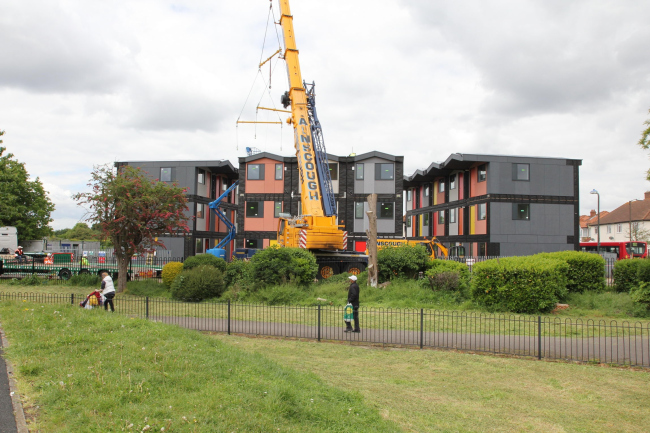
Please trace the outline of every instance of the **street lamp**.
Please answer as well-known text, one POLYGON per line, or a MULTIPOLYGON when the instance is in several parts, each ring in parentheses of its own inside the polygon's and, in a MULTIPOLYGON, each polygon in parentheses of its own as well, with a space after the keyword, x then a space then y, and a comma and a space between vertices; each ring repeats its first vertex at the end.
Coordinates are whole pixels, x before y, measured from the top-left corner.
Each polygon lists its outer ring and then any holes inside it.
POLYGON ((632 207, 631 203, 634 201, 638 201, 638 199, 634 199, 630 201, 629 202, 629 240, 631 243, 632 239, 632 207))
POLYGON ((597 253, 600 254, 600 227, 599 229, 600 223, 600 196, 598 191, 594 189, 589 193, 592 194, 596 194, 597 196, 597 208, 598 206, 597 215, 597 253))

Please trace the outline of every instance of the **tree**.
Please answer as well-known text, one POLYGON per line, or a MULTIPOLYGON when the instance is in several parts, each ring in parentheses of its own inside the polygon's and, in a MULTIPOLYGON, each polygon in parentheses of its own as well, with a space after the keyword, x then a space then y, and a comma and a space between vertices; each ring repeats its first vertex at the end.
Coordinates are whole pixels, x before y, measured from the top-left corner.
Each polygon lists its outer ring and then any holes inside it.
POLYGON ((118 263, 118 291, 123 291, 126 286, 128 265, 134 254, 147 252, 155 246, 164 246, 156 237, 190 232, 187 223, 189 217, 184 213, 188 210, 185 190, 177 186, 150 179, 142 169, 129 166, 123 167, 116 172, 109 165, 94 167, 89 184, 91 191, 76 194, 72 197, 81 205, 88 205, 89 211, 86 218, 93 226, 97 224, 101 229, 103 236, 112 241, 118 263))
MULTIPOLYGON (((650 237, 650 230, 645 228, 638 222, 632 222, 632 235, 631 237, 632 241, 647 241, 650 237)), ((628 226, 627 235, 626 233, 627 239, 630 239, 630 231, 628 226)))
MULTIPOLYGON (((11 152, 3 156, 6 148, 0 146, 0 226, 13 226, 17 228, 19 240, 25 240, 40 239, 50 234, 52 230, 48 225, 52 221, 51 214, 55 208, 43 186, 39 178, 31 180, 24 163, 17 161, 11 152)), ((4 135, 4 131, 0 131, 0 136, 4 135)))
MULTIPOLYGON (((643 123, 648 126, 642 133, 641 137, 638 143, 642 148, 646 150, 650 148, 650 118, 643 123)), ((646 178, 650 181, 650 170, 648 170, 646 178)), ((650 109, 649 112, 650 114, 650 109)))
POLYGON ((68 228, 54 231, 54 235, 51 239, 58 239, 77 240, 81 241, 100 240, 102 236, 101 229, 97 230, 92 229, 85 223, 79 222, 71 229, 68 228))

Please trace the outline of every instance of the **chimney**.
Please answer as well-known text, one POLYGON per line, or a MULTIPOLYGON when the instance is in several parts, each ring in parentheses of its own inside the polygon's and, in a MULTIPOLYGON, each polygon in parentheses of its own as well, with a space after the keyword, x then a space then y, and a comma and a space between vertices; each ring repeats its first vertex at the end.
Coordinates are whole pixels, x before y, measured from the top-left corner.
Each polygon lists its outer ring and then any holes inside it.
POLYGON ((644 194, 644 200, 650 199, 650 191, 646 191, 644 194))
POLYGON ((594 217, 596 215, 596 211, 592 209, 590 212, 590 217, 594 217))

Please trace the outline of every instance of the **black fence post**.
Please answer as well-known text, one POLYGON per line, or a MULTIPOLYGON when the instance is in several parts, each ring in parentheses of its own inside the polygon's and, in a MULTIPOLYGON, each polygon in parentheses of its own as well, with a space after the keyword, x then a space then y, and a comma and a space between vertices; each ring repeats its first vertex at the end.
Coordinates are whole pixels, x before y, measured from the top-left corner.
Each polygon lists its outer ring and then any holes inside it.
POLYGON ((146 319, 149 319, 149 298, 148 296, 145 298, 146 302, 146 319))
POLYGON ((227 328, 227 332, 229 336, 231 333, 231 303, 229 299, 228 302, 228 309, 227 328))
POLYGON ((75 301, 74 303, 74 294, 75 293, 71 294, 71 305, 74 305, 75 301))
POLYGON ((321 306, 319 303, 318 308, 318 340, 320 343, 321 339, 321 306))
POLYGON ((420 349, 423 349, 423 308, 421 308, 420 315, 420 349))
POLYGON ((542 331, 541 320, 541 316, 538 316, 538 360, 542 360, 542 331))
POLYGON ((35 259, 36 258, 32 257, 32 276, 34 276, 35 272, 35 259))

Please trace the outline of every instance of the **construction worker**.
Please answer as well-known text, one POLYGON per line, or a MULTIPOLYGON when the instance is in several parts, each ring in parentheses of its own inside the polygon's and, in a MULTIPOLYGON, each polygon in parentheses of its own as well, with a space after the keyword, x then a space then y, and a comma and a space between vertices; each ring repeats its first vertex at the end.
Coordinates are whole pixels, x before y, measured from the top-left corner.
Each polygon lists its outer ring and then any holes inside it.
POLYGON ((15 255, 16 260, 17 258, 18 263, 24 262, 25 260, 25 258, 22 246, 18 246, 14 253, 15 255))

